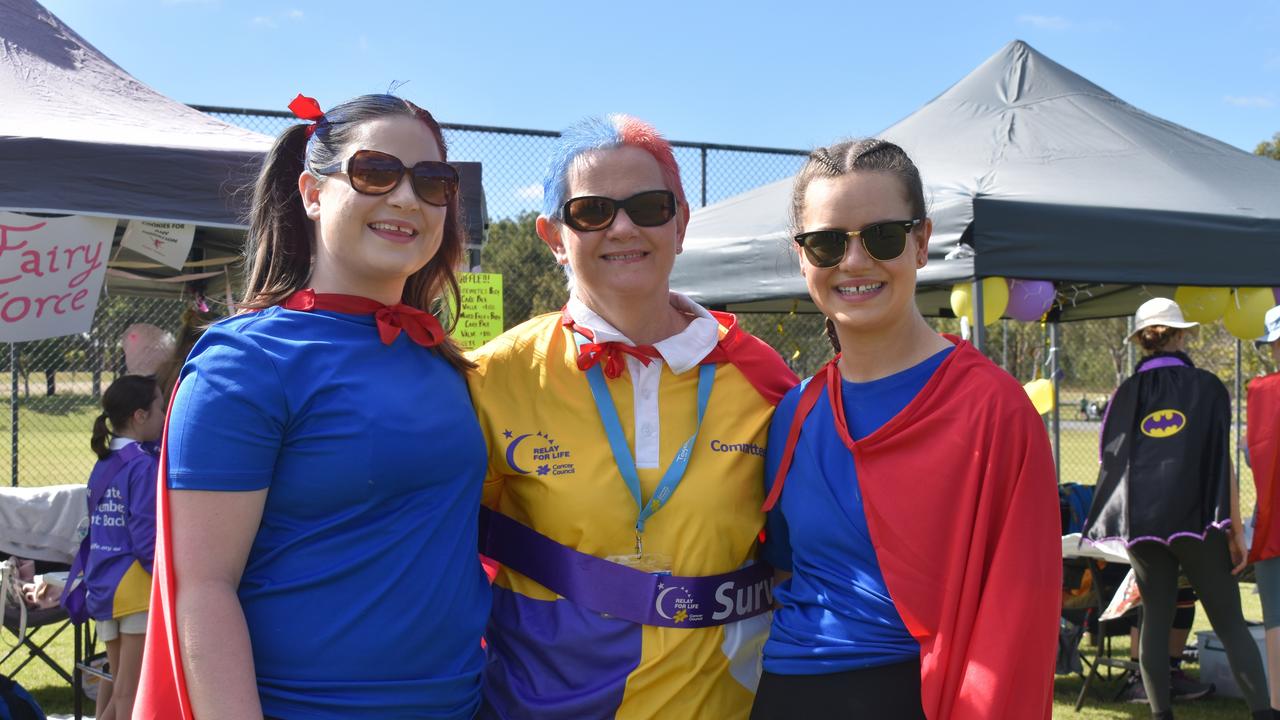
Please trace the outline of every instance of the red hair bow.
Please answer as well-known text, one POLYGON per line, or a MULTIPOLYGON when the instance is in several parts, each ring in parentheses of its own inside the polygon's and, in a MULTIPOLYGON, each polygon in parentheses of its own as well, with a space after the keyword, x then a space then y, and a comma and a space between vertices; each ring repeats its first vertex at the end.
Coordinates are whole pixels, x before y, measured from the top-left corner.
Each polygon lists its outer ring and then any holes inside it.
POLYGON ((298 118, 312 123, 305 131, 308 138, 314 133, 317 123, 325 117, 317 101, 313 98, 298 94, 296 98, 288 105, 288 109, 298 118))

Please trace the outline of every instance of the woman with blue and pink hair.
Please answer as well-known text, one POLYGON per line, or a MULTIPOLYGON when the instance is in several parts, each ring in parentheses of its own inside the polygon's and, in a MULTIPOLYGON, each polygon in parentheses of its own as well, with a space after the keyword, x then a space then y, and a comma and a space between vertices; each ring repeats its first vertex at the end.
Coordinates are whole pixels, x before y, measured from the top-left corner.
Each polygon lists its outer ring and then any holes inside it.
POLYGON ((562 311, 533 318, 474 352, 470 389, 489 449, 481 533, 485 552, 503 565, 494 583, 482 717, 522 718, 679 717, 746 718, 751 705, 772 600, 769 567, 755 562, 762 515, 763 445, 775 403, 796 379, 774 351, 739 328, 732 315, 708 311, 669 287, 669 275, 682 246, 689 213, 671 146, 651 126, 627 115, 586 119, 565 132, 544 181, 544 205, 536 230, 570 276, 570 299, 562 311))

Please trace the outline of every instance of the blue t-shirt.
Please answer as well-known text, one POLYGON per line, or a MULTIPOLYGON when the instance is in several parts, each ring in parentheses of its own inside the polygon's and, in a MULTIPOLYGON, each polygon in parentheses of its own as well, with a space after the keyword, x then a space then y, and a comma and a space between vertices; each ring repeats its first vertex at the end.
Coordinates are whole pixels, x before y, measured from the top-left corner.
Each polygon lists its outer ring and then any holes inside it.
MULTIPOLYGON (((768 514, 764 558, 776 568, 794 573, 774 590, 779 604, 764 651, 764 669, 771 673, 792 675, 825 674, 906 661, 919 656, 919 645, 907 630, 887 590, 870 536, 852 456, 835 431, 830 402, 825 391, 806 419, 778 505, 768 514)), ((947 348, 905 371, 867 383, 842 382, 843 409, 849 430, 855 441, 869 436, 904 409, 917 395, 953 348, 947 348)), ((765 463, 766 493, 773 484, 802 390, 812 378, 788 392, 777 408, 770 429, 765 463)))
POLYGON ((381 343, 372 315, 290 311, 275 307, 218 322, 199 340, 186 364, 169 425, 169 487, 175 490, 268 491, 260 528, 255 536, 238 592, 248 626, 263 709, 268 716, 295 718, 471 718, 479 703, 483 657, 480 641, 490 605, 490 592, 477 556, 478 510, 486 463, 486 448, 462 375, 434 351, 417 345, 404 332, 389 346, 381 343))

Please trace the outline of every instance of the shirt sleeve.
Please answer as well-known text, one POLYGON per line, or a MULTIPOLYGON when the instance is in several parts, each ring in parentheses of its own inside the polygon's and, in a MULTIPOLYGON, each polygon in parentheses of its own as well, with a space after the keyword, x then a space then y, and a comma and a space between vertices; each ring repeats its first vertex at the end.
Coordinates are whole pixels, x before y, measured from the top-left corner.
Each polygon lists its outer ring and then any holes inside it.
POLYGON ((168 486, 172 489, 232 491, 253 491, 269 487, 289 414, 280 376, 271 357, 246 333, 215 325, 201 338, 183 369, 181 382, 174 398, 168 429, 168 486))
MULTIPOLYGON (((772 488, 776 475, 781 464, 786 442, 804 384, 791 389, 780 402, 770 424, 767 440, 764 468, 764 493, 767 497, 772 488)), ((783 502, 780 497, 778 502, 766 515, 765 541, 761 551, 762 558, 777 570, 792 571, 792 551, 789 538, 789 527, 783 512, 783 502)))
POLYGON ((486 444, 486 456, 488 460, 482 494, 482 505, 496 510, 502 490, 502 475, 494 455, 493 429, 485 394, 485 386, 491 357, 481 349, 467 354, 468 359, 475 363, 476 367, 466 372, 466 380, 479 425, 486 444))
POLYGON ((127 505, 129 509, 127 527, 134 556, 145 570, 151 573, 154 558, 156 511, 156 489, 157 459, 153 456, 147 455, 131 464, 127 481, 128 491, 127 505))

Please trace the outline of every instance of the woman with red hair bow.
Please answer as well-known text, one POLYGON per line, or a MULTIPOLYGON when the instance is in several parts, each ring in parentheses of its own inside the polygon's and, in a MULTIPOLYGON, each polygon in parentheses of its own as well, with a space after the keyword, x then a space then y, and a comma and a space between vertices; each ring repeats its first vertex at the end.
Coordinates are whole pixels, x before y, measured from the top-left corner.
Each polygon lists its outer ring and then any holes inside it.
POLYGON ((292 107, 314 122, 285 129, 270 152, 255 186, 247 249, 249 267, 242 313, 212 326, 196 343, 181 373, 166 434, 152 619, 137 717, 159 720, 196 717, 352 718, 379 717, 471 718, 478 707, 483 656, 480 640, 490 596, 474 546, 485 449, 462 376, 470 366, 428 310, 435 299, 459 293, 453 271, 463 251, 456 172, 447 162, 441 128, 427 111, 395 96, 357 97, 324 113, 301 95, 292 107))

